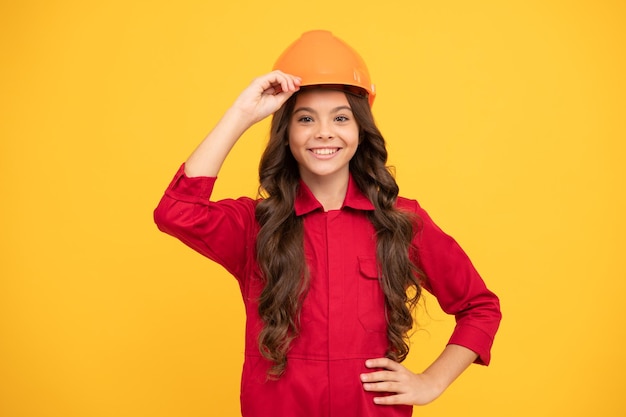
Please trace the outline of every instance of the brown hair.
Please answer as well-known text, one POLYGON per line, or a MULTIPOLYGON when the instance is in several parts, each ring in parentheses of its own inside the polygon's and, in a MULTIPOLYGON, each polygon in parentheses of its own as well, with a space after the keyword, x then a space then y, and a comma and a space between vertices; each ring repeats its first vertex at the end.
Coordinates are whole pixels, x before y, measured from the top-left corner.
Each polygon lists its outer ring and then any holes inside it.
MULTIPOLYGON (((260 225, 256 247, 257 258, 265 283, 259 301, 258 310, 264 325, 259 336, 259 347, 262 355, 273 362, 268 377, 278 377, 285 371, 287 354, 291 341, 298 335, 300 310, 308 285, 309 277, 304 255, 302 219, 294 214, 294 205, 299 182, 298 164, 287 146, 289 122, 295 105, 297 92, 273 115, 269 142, 261 159, 259 170, 261 199, 256 208, 256 217, 260 225)), ((381 287, 385 295, 387 315, 388 358, 398 361, 404 360, 409 352, 408 333, 413 326, 412 312, 421 294, 420 281, 425 274, 409 259, 413 250, 411 242, 415 232, 416 220, 411 214, 398 210, 395 205, 399 189, 387 166, 387 152, 384 140, 374 121, 367 99, 348 93, 347 98, 359 128, 360 144, 350 163, 350 172, 361 191, 368 197, 375 207, 368 216, 376 231, 378 260, 381 287)))

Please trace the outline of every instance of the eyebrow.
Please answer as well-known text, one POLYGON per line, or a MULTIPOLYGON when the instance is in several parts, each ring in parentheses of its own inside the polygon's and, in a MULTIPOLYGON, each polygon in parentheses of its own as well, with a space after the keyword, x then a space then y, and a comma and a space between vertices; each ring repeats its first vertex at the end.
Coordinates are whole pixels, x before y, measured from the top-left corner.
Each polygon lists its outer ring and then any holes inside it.
MULTIPOLYGON (((293 115, 299 112, 304 112, 317 113, 313 108, 309 107, 299 107, 293 111, 293 115)), ((331 111, 331 113, 335 113, 344 110, 352 111, 351 107, 350 107, 346 105, 342 105, 334 108, 331 111)))

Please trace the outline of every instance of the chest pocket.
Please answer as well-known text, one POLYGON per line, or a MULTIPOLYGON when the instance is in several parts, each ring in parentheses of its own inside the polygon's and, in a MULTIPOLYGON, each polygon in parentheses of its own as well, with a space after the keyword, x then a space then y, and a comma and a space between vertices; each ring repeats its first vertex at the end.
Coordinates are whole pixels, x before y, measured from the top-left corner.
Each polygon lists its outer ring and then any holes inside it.
POLYGON ((359 257, 359 276, 357 282, 358 287, 357 302, 358 315, 359 320, 365 331, 372 332, 386 332, 386 322, 385 299, 384 294, 379 281, 377 262, 375 258, 365 257, 359 257))

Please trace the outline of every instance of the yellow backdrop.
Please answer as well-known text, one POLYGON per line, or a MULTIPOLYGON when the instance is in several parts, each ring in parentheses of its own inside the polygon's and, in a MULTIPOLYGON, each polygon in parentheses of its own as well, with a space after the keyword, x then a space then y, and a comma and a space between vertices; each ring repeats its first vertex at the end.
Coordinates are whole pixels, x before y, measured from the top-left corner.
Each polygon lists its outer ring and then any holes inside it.
MULTIPOLYGON (((243 311, 236 283, 223 270, 155 229, 151 213, 173 173, 251 78, 270 69, 276 56, 305 29, 328 28, 362 52, 378 88, 375 115, 386 138, 403 195, 419 199, 436 221, 462 244, 502 303, 504 320, 494 347, 492 367, 473 366, 438 401, 417 411, 419 416, 626 416, 623 392, 626 275, 624 271, 626 114, 625 5, 624 1, 359 1, 144 1, 112 0, 105 2, 27 0, 0 5, 0 141, 0 415, 4 417, 152 417, 236 416, 243 345, 243 311)), ((267 122, 252 129, 233 151, 222 172, 216 196, 256 195, 256 163, 267 136, 267 122)), ((415 335, 408 365, 418 372, 440 352, 454 323, 428 298, 429 317, 422 317, 423 330, 415 335)))

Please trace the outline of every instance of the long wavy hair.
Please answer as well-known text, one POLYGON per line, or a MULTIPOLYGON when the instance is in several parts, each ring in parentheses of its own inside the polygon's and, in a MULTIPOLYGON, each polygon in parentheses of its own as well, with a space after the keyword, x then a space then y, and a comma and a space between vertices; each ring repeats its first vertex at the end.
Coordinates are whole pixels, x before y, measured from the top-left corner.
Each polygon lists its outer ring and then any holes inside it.
MULTIPOLYGON (((302 302, 308 289, 309 275, 305 262, 302 218, 295 215, 294 207, 300 176, 297 162, 287 145, 289 124, 295 105, 297 92, 275 113, 272 119, 269 142, 261 159, 259 169, 261 199, 256 208, 256 218, 260 225, 256 246, 257 259, 264 281, 264 288, 260 296, 258 309, 263 325, 259 338, 260 353, 273 363, 267 377, 278 378, 285 371, 289 346, 299 332, 299 319, 302 302)), ((385 296, 388 346, 386 356, 398 362, 405 360, 409 350, 408 335, 413 326, 413 311, 421 295, 420 283, 425 274, 409 259, 414 250, 411 243, 417 226, 417 219, 409 213, 398 210, 395 205, 399 190, 397 183, 386 165, 387 155, 384 138, 375 124, 367 98, 346 92, 347 99, 359 128, 359 146, 350 163, 350 172, 359 188, 373 204, 376 209, 368 213, 376 232, 377 256, 380 284, 385 296)))

